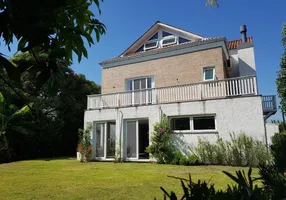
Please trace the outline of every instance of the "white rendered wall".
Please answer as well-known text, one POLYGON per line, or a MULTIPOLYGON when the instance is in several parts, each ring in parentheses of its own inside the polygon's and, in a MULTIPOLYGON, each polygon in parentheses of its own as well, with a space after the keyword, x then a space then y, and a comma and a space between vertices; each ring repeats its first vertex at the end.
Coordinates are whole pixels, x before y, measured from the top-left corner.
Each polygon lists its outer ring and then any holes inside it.
POLYGON ((239 75, 242 76, 256 75, 256 69, 255 62, 254 49, 253 47, 249 47, 247 48, 239 49, 237 50, 239 66, 239 75))
POLYGON ((279 124, 275 123, 268 123, 268 122, 264 125, 266 125, 266 129, 267 135, 268 145, 272 144, 271 143, 271 137, 274 136, 275 133, 279 133, 279 124))
MULTIPOLYGON (((226 140, 230 139, 230 133, 234 133, 238 134, 243 132, 259 140, 265 141, 264 126, 261 96, 254 96, 250 97, 244 97, 221 99, 213 100, 178 103, 174 103, 158 105, 153 105, 113 109, 91 110, 85 112, 85 122, 104 121, 116 120, 116 135, 118 140, 116 144, 116 149, 120 148, 119 147, 120 129, 124 135, 122 120, 129 119, 149 119, 149 129, 150 137, 152 136, 153 128, 153 124, 160 120, 161 111, 168 116, 185 116, 200 115, 215 114, 216 118, 216 131, 209 133, 193 133, 195 132, 173 134, 182 150, 187 150, 189 146, 193 147, 197 145, 199 137, 204 138, 210 141, 214 142, 218 136, 219 136, 226 140)), ((122 145, 124 142, 121 136, 122 145)), ((120 149, 124 150, 123 145, 120 149)))
POLYGON ((231 71, 229 73, 230 78, 235 77, 239 77, 239 67, 238 62, 239 64, 238 58, 237 49, 232 49, 234 50, 229 50, 230 60, 231 71))

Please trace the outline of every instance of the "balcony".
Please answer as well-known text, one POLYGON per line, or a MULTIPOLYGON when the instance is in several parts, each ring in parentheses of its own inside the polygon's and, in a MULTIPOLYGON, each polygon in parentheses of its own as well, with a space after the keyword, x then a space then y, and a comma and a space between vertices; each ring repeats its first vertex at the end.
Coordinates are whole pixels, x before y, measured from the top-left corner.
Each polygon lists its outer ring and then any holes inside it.
POLYGON ((274 115, 277 111, 276 96, 274 95, 269 95, 267 96, 262 96, 262 103, 264 119, 266 120, 268 118, 272 115, 274 115))
MULTIPOLYGON (((116 108, 134 106, 180 102, 185 102, 201 100, 216 99, 231 97, 236 96, 250 96, 258 94, 257 89, 257 85, 256 76, 249 76, 245 77, 240 77, 221 80, 212 81, 182 85, 179 85, 167 87, 154 88, 142 90, 138 90, 116 93, 105 94, 101 95, 89 95, 87 109, 90 110, 95 109, 116 108)), ((266 114, 270 112, 276 111, 276 103, 275 96, 264 96, 263 99, 263 110, 266 114)))

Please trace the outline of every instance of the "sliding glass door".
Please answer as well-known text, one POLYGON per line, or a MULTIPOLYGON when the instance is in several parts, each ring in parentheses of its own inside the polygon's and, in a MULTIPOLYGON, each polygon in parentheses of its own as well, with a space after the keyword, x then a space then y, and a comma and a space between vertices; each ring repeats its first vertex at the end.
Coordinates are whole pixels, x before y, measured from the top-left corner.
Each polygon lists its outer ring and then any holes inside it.
POLYGON ((141 159, 148 159, 150 154, 146 153, 146 151, 147 146, 149 146, 149 129, 148 120, 127 120, 126 123, 126 138, 125 136, 126 142, 126 149, 125 147, 126 153, 126 159, 134 160, 141 159))
POLYGON ((95 143, 96 147, 95 148, 96 152, 96 157, 101 159, 110 158, 114 158, 115 152, 116 130, 116 126, 115 122, 95 122, 95 134, 94 132, 95 139, 95 143))
POLYGON ((114 158, 115 153, 115 149, 116 133, 116 126, 115 122, 108 122, 107 124, 107 128, 106 145, 106 157, 109 158, 114 158))
POLYGON ((96 123, 96 157, 102 157, 100 158, 104 157, 104 145, 105 141, 104 143, 105 135, 105 123, 96 123))

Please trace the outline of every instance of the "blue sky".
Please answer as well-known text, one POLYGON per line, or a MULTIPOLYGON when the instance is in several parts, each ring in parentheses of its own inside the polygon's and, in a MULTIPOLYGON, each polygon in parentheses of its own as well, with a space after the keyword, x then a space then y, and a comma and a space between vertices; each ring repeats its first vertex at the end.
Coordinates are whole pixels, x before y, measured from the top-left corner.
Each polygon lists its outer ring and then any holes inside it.
MULTIPOLYGON (((166 0, 126 0, 122 1, 114 0, 106 0, 101 5, 102 15, 98 17, 107 27, 107 34, 101 38, 100 42, 88 49, 89 58, 84 60, 79 64, 75 61, 72 67, 77 73, 85 74, 87 78, 101 84, 101 67, 98 65, 99 61, 114 57, 120 54, 158 20, 165 23, 187 30, 197 33, 206 37, 217 36, 225 36, 229 40, 240 39, 239 26, 246 23, 248 29, 248 36, 252 36, 254 41, 257 73, 260 93, 265 95, 270 94, 276 94, 276 88, 275 81, 279 67, 280 59, 283 49, 281 42, 281 37, 282 23, 286 21, 286 15, 285 11, 286 5, 286 0, 219 0, 219 8, 205 6, 205 0, 178 0, 174 1, 166 0)), ((16 51, 8 53, 5 47, 1 46, 0 51, 11 56, 16 51)), ((272 119, 281 119, 281 114, 277 113, 272 119)), ((97 13, 95 8, 93 12, 97 13)))

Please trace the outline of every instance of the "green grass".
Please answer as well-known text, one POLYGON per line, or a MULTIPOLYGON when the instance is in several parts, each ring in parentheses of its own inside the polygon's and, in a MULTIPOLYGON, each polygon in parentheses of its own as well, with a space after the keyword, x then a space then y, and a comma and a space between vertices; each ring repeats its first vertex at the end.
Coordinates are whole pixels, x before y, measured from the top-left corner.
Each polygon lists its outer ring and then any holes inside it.
MULTIPOLYGON (((200 179, 215 183, 216 188, 224 189, 231 182, 229 178, 221 172, 223 169, 232 173, 239 168, 235 167, 219 166, 186 166, 164 165, 145 163, 113 163, 101 162, 81 163, 73 159, 57 159, 55 160, 43 160, 23 161, 0 165, 0 199, 3 200, 9 199, 13 200, 20 199, 109 199, 154 199, 156 196, 158 200, 163 198, 163 194, 159 187, 162 186, 169 191, 171 190, 181 193, 180 181, 167 177, 167 175, 183 177, 187 178, 190 172, 194 180, 200 179)), ((257 175, 257 170, 254 170, 254 176, 257 175)))

